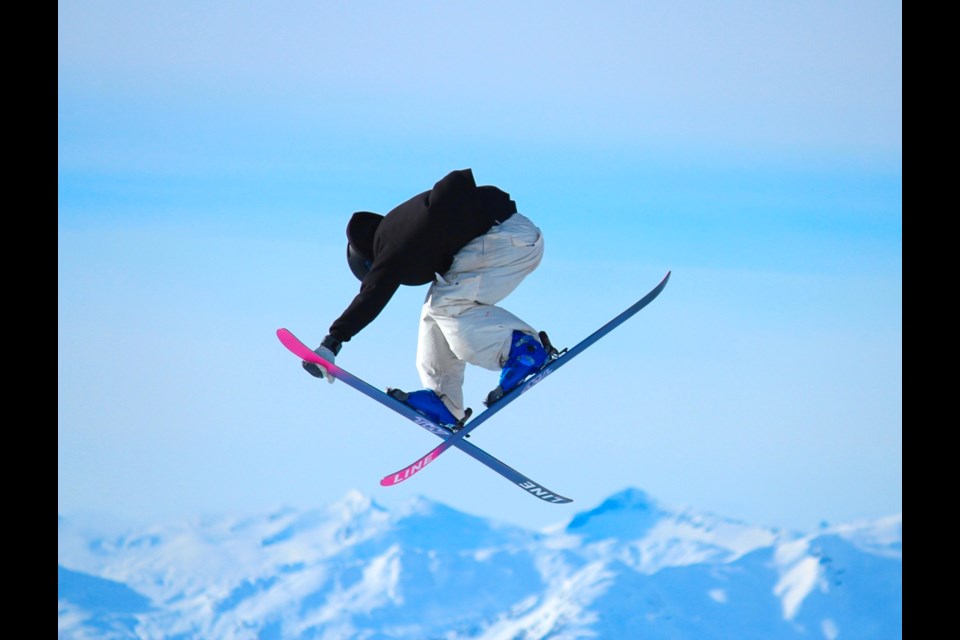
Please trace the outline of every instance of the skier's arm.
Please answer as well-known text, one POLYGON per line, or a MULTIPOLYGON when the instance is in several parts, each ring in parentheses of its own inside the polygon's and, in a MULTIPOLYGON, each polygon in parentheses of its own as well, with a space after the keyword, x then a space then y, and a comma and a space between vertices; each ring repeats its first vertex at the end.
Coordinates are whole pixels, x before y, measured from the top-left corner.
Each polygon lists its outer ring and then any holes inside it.
MULTIPOLYGON (((332 364, 339 353, 343 344, 366 326, 380 313, 399 286, 399 282, 394 279, 377 276, 372 269, 361 285, 361 290, 351 304, 333 324, 319 347, 313 351, 332 364)), ((329 375, 325 368, 317 364, 304 361, 303 366, 306 371, 315 377, 324 378, 332 383, 335 379, 329 375)))
POLYGON ((380 265, 375 264, 371 270, 363 280, 360 291, 340 317, 331 324, 328 335, 335 342, 336 349, 331 348, 335 353, 339 351, 340 343, 348 341, 374 320, 385 307, 399 287, 399 281, 380 265))

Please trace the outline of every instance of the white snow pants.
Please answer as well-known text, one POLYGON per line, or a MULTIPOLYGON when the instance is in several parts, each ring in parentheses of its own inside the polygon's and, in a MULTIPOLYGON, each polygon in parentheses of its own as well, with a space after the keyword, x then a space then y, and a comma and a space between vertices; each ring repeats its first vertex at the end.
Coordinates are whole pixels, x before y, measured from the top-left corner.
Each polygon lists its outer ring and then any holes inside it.
POLYGON ((450 269, 431 284, 422 309, 418 342, 417 367, 423 386, 437 393, 454 416, 460 419, 464 416, 463 385, 466 362, 497 372, 501 369, 509 355, 512 333, 517 330, 537 336, 536 330, 509 312, 495 305, 509 294, 540 264, 544 249, 544 241, 540 230, 525 216, 515 212, 509 219, 492 227, 487 233, 471 241, 456 254, 450 269))

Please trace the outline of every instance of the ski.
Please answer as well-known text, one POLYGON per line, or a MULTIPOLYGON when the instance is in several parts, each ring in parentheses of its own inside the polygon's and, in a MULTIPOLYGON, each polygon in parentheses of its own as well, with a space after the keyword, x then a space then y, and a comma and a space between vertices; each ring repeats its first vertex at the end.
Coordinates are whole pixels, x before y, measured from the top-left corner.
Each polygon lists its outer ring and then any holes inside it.
MULTIPOLYGON (((410 407, 352 374, 334 363, 329 362, 319 356, 286 328, 277 329, 277 335, 281 343, 290 351, 302 360, 313 362, 326 368, 332 377, 353 388, 389 408, 442 439, 450 446, 455 446, 532 495, 546 502, 558 504, 568 503, 572 500, 549 490, 475 445, 460 438, 453 439, 453 431, 433 422, 410 407)), ((431 462, 436 457, 428 454, 401 472, 412 475, 431 462)), ((398 475, 393 482, 380 481, 382 486, 400 483, 401 479, 398 475)))
POLYGON ((446 437, 444 441, 424 456, 401 470, 384 477, 381 481, 381 485, 386 486, 394 485, 407 479, 415 474, 452 446, 458 446, 468 434, 552 373, 571 360, 650 303, 657 297, 667 284, 671 272, 667 272, 661 282, 643 297, 609 322, 572 348, 558 356, 550 359, 537 373, 500 398, 474 419, 457 431, 446 437))

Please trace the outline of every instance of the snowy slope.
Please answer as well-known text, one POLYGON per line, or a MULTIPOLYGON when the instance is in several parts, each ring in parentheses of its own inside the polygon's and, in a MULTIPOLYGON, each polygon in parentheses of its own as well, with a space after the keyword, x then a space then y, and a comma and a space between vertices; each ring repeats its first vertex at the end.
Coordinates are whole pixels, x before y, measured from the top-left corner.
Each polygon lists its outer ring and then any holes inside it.
POLYGON ((900 638, 902 634, 901 516, 829 528, 807 535, 764 529, 703 513, 667 510, 641 491, 630 489, 610 497, 595 509, 575 516, 562 531, 532 532, 477 518, 422 498, 390 513, 356 492, 325 508, 232 519, 205 519, 110 535, 97 534, 62 519, 58 525, 58 625, 61 638, 486 638, 900 638))

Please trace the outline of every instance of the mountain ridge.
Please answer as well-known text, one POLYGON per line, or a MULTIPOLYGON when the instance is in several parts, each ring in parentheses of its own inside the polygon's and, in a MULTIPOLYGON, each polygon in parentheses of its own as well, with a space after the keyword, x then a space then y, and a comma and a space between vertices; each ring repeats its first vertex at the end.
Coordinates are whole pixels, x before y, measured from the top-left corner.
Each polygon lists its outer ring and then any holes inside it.
POLYGON ((675 511, 638 489, 629 488, 574 516, 566 526, 548 532, 527 530, 473 516, 421 497, 390 511, 355 490, 337 502, 313 509, 281 509, 259 516, 201 518, 98 536, 58 517, 58 628, 60 638, 176 637, 181 638, 430 638, 578 638, 582 637, 721 638, 900 637, 902 626, 902 515, 845 524, 806 534, 755 526, 690 509, 675 511))

